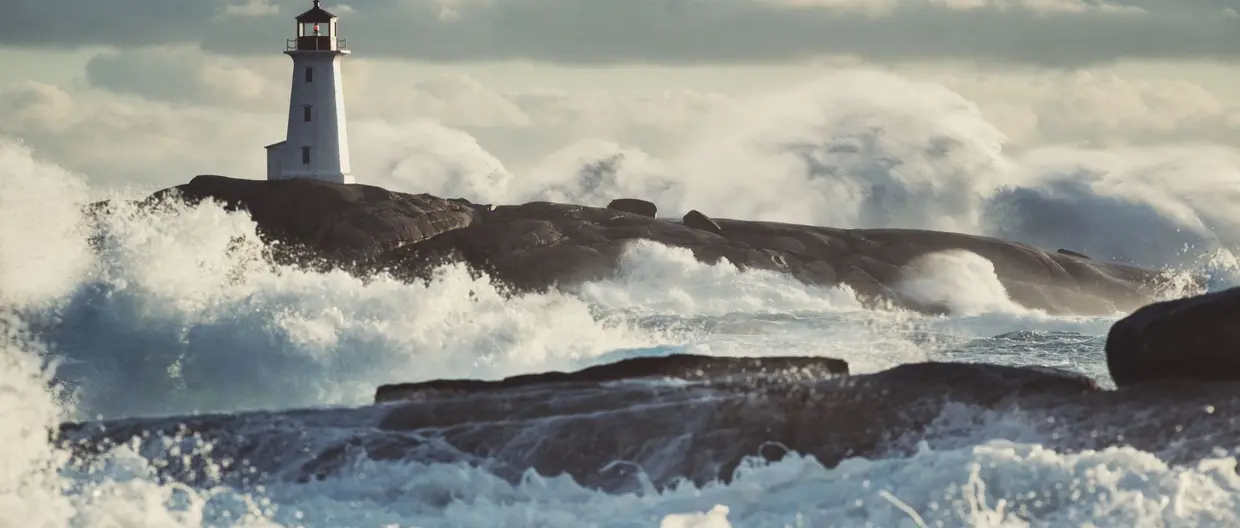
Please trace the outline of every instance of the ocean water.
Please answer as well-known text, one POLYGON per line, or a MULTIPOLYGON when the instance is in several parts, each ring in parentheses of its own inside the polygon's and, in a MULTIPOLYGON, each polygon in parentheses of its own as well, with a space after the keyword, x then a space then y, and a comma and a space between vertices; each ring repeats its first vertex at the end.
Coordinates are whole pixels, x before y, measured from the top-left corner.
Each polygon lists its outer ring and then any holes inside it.
MULTIPOLYGON (((306 272, 267 264, 249 218, 208 205, 153 212, 121 211, 92 232, 78 212, 95 192, 84 175, 72 174, 6 137, 0 144, 0 401, 0 526, 613 527, 1224 526, 1240 524, 1240 481, 1234 459, 1205 460, 1191 467, 1169 466, 1150 453, 1128 448, 1064 454, 1045 447, 1019 417, 991 417, 971 445, 887 459, 851 459, 832 469, 795 453, 777 462, 744 464, 731 482, 610 494, 584 488, 565 476, 528 473, 516 483, 465 464, 422 464, 359 459, 327 479, 301 483, 274 471, 240 484, 191 485, 158 477, 160 465, 192 453, 158 447, 166 438, 118 448, 93 467, 82 467, 49 442, 47 429, 62 421, 270 410, 271 432, 260 423, 249 434, 276 434, 275 418, 298 425, 297 409, 335 409, 343 432, 382 383, 571 369, 642 354, 797 355, 846 358, 855 372, 872 372, 911 361, 946 360, 1052 366, 1078 371, 1109 385, 1102 350, 1109 325, 1120 317, 1053 317, 1012 304, 987 261, 970 253, 933 254, 920 263, 921 277, 899 286, 912 295, 947 301, 950 317, 863 310, 847 288, 813 288, 779 275, 697 263, 686 251, 643 242, 628 250, 619 277, 553 293, 503 298, 489 282, 447 265, 429 285, 306 272)), ((967 101, 945 90, 874 74, 851 74, 752 103, 734 121, 676 159, 589 173, 560 152, 542 173, 451 184, 497 202, 541 197, 592 203, 623 195, 651 196, 670 214, 693 206, 714 215, 818 223, 846 227, 925 226, 1009 237, 1107 258, 1209 274, 1214 289, 1236 284, 1233 261, 1240 159, 1232 149, 1197 147, 1102 151, 1055 148, 1010 157, 1002 151, 1003 138, 967 101)), ((392 174, 392 187, 415 185, 410 174, 392 174)))

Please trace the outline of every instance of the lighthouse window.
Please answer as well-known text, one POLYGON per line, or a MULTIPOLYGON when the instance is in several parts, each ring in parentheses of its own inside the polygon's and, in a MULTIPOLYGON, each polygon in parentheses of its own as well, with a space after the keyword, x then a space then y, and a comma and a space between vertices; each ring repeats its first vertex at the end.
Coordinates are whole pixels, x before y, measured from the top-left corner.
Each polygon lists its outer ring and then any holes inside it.
POLYGON ((301 149, 302 153, 302 164, 310 164, 311 147, 307 146, 303 146, 301 149))
POLYGON ((305 82, 310 83, 308 82, 313 82, 313 75, 314 71, 312 67, 305 67, 305 82))
POLYGON ((305 122, 310 122, 312 119, 312 107, 308 105, 303 107, 303 114, 305 122))

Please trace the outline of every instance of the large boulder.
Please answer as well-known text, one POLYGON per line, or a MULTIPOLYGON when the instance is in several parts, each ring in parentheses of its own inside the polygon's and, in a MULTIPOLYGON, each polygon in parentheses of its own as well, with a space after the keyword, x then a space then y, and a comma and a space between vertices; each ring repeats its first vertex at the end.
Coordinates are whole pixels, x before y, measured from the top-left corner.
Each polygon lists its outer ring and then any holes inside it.
POLYGON ((722 233, 721 226, 708 216, 696 210, 691 210, 683 216, 682 221, 685 226, 694 229, 702 230, 714 233, 722 233))
POLYGON ((1240 381, 1240 309, 1240 287, 1223 291, 1156 303, 1141 308, 1113 325, 1107 337, 1106 354, 1109 371, 1117 386, 1124 387, 1157 380, 1240 381))
POLYGON ((655 218, 657 214, 657 207, 654 203, 643 200, 628 198, 623 198, 614 200, 608 204, 607 208, 613 210, 631 213, 651 218, 655 218))

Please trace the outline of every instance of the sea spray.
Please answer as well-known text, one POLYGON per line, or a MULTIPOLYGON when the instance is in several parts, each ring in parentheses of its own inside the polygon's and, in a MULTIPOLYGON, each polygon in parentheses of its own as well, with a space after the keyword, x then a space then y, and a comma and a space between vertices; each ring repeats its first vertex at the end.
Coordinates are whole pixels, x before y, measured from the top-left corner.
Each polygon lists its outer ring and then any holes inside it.
POLYGON ((630 308, 650 313, 722 316, 731 313, 816 313, 859 310, 861 306, 850 287, 815 287, 807 285, 786 274, 763 270, 742 270, 725 259, 714 265, 706 265, 697 260, 691 250, 640 240, 630 244, 620 261, 620 272, 616 278, 588 283, 574 290, 594 305, 630 308))
POLYGON ((0 212, 5 220, 0 222, 0 307, 48 306, 74 289, 91 262, 86 241, 87 226, 80 212, 87 202, 88 188, 82 179, 58 166, 37 161, 30 150, 14 140, 0 136, 0 212))
MULTIPOLYGON (((0 466, 0 498, 20 525, 269 526, 656 526, 664 521, 759 526, 898 526, 919 518, 928 525, 1202 526, 1240 523, 1240 490, 1233 458, 1175 467, 1133 448, 1062 454, 1038 444, 1036 437, 1007 442, 1017 416, 972 423, 968 445, 923 450, 906 457, 848 461, 832 470, 794 453, 775 463, 752 461, 729 484, 683 485, 659 492, 609 495, 583 488, 564 476, 527 474, 514 483, 476 465, 375 460, 350 451, 337 475, 302 483, 274 475, 257 475, 249 488, 193 487, 157 477, 162 455, 121 447, 91 469, 62 465, 67 454, 46 443, 46 429, 60 419, 105 411, 118 415, 361 403, 381 380, 413 381, 442 375, 497 376, 562 367, 607 356, 683 349, 722 354, 827 354, 875 369, 922 358, 1056 365, 1101 376, 1101 342, 1111 318, 1059 318, 1005 310, 996 295, 947 297, 973 315, 940 317, 855 310, 833 289, 809 288, 779 276, 693 263, 672 248, 640 247, 626 257, 627 275, 573 292, 505 298, 452 266, 426 286, 283 269, 255 259, 253 225, 244 216, 207 205, 106 222, 100 251, 87 251, 76 211, 85 203, 83 179, 38 161, 15 143, 0 143, 0 213, 23 221, 0 224, 0 312, 35 322, 3 346, 5 376, 0 380, 7 451, 0 466), (46 363, 79 389, 80 403, 61 405, 48 393, 46 363), (670 319, 679 333, 667 339, 650 328, 670 319)), ((941 89, 870 73, 842 74, 737 110, 734 128, 713 122, 691 150, 654 161, 624 145, 593 145, 581 165, 561 174, 508 178, 496 164, 453 161, 461 170, 430 180, 467 193, 487 189, 495 202, 515 201, 552 190, 564 199, 605 200, 632 192, 655 201, 668 216, 694 207, 715 215, 860 227, 938 227, 1005 236, 1136 263, 1170 262, 1191 270, 1200 255, 1233 252, 1234 152, 1227 148, 1090 151, 1070 148, 1018 156, 1003 150, 1003 139, 970 102, 941 89), (478 185, 454 180, 478 175, 478 185)), ((298 430, 322 428, 275 410, 298 430)), ((394 164, 403 177, 432 167, 394 164)), ((338 423, 347 424, 355 411, 340 409, 338 423)), ((1213 287, 1228 283, 1222 272, 1212 276, 1213 287)), ((254 434, 272 425, 257 418, 254 434)))
POLYGON ((273 265, 263 259, 254 223, 242 213, 225 211, 214 203, 115 213, 107 218, 94 276, 81 284, 62 311, 64 323, 50 327, 46 336, 69 360, 57 375, 79 391, 81 413, 119 416, 369 403, 379 384, 447 377, 498 377, 507 373, 564 368, 612 349, 660 344, 655 335, 595 319, 584 302, 564 293, 505 296, 487 277, 476 278, 461 264, 444 266, 428 283, 404 283, 383 275, 361 279, 340 271, 322 273, 273 265), (119 395, 110 388, 141 380, 119 395))
MULTIPOLYGON (((74 512, 68 500, 61 495, 62 482, 56 471, 68 461, 68 453, 53 448, 49 441, 49 432, 65 414, 49 389, 50 378, 40 357, 47 353, 31 339, 23 324, 11 314, 0 310, 0 423, 0 441, 4 447, 0 455, 0 504, 10 522, 22 521, 27 526, 63 526, 74 512)), ((14 526, 0 520, 0 525, 14 526)))
POLYGON ((969 316, 995 312, 1026 313, 1030 311, 1013 302, 995 272, 994 264, 985 258, 969 251, 943 251, 920 256, 907 264, 901 269, 902 277, 893 288, 919 304, 945 308, 950 314, 969 316))
MULTIPOLYGON (((1055 146, 1009 151, 1006 137, 973 102, 938 84, 910 80, 887 72, 833 69, 811 83, 739 99, 695 127, 685 147, 656 155, 632 145, 606 141, 579 141, 554 152, 544 163, 512 175, 471 139, 452 150, 472 159, 432 166, 416 162, 422 172, 451 174, 453 178, 425 177, 415 191, 474 199, 486 203, 515 203, 542 199, 601 206, 620 196, 654 201, 664 217, 675 218, 694 208, 715 217, 792 222, 843 228, 929 228, 1008 238, 1053 250, 1062 248, 1141 266, 1192 268, 1203 255, 1240 251, 1240 219, 1231 205, 1240 201, 1240 150, 1223 145, 1167 145, 1102 149, 1055 146)), ((427 133, 427 142, 443 143, 446 132, 427 133)))

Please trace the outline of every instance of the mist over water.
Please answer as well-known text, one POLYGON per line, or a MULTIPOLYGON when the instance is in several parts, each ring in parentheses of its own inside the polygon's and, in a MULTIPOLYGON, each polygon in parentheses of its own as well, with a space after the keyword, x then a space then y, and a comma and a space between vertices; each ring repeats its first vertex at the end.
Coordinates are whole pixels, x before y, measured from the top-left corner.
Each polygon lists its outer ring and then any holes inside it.
MULTIPOLYGON (((1126 448, 1066 455, 1047 450, 1020 417, 997 417, 987 426, 1011 435, 954 449, 925 450, 908 459, 851 460, 832 470, 801 456, 744 468, 733 483, 613 496, 582 488, 565 477, 531 475, 516 484, 464 465, 359 461, 341 475, 302 485, 270 477, 258 487, 199 489, 162 481, 142 449, 118 449, 102 468, 78 469, 48 443, 46 429, 63 420, 366 405, 378 384, 448 377, 496 378, 526 372, 572 369, 629 356, 689 352, 722 355, 821 355, 847 359, 856 373, 930 359, 1049 365, 1081 371, 1108 383, 1100 350, 1112 317, 1053 317, 1012 304, 987 260, 968 252, 927 255, 899 287, 906 295, 952 308, 948 317, 863 310, 848 288, 815 288, 777 274, 697 263, 688 251, 640 241, 628 250, 619 276, 565 291, 505 297, 489 282, 447 265, 427 285, 279 267, 265 262, 252 220, 210 204, 145 212, 121 207, 91 232, 79 212, 90 192, 84 178, 42 161, 13 139, 0 139, 0 229, 0 441, 0 505, 26 526, 381 526, 809 526, 914 525, 914 516, 931 525, 1021 526, 1033 524, 1110 526, 1232 524, 1240 521, 1240 484, 1232 460, 1207 461, 1198 467, 1170 467, 1150 454, 1126 448)), ((650 199, 669 217, 694 208, 715 216, 853 227, 924 227, 998 236, 1149 266, 1167 266, 1208 274, 1215 289, 1235 284, 1240 153, 1218 146, 1169 146, 1139 150, 1040 149, 1012 157, 1003 151, 1005 139, 971 102, 941 87, 870 72, 842 72, 812 85, 753 99, 703 125, 696 145, 664 160, 625 146, 594 140, 564 147, 535 172, 514 175, 460 132, 425 128, 465 146, 392 138, 394 148, 409 145, 373 183, 400 190, 462 196, 488 204, 548 198, 599 205, 622 195, 650 199)))

